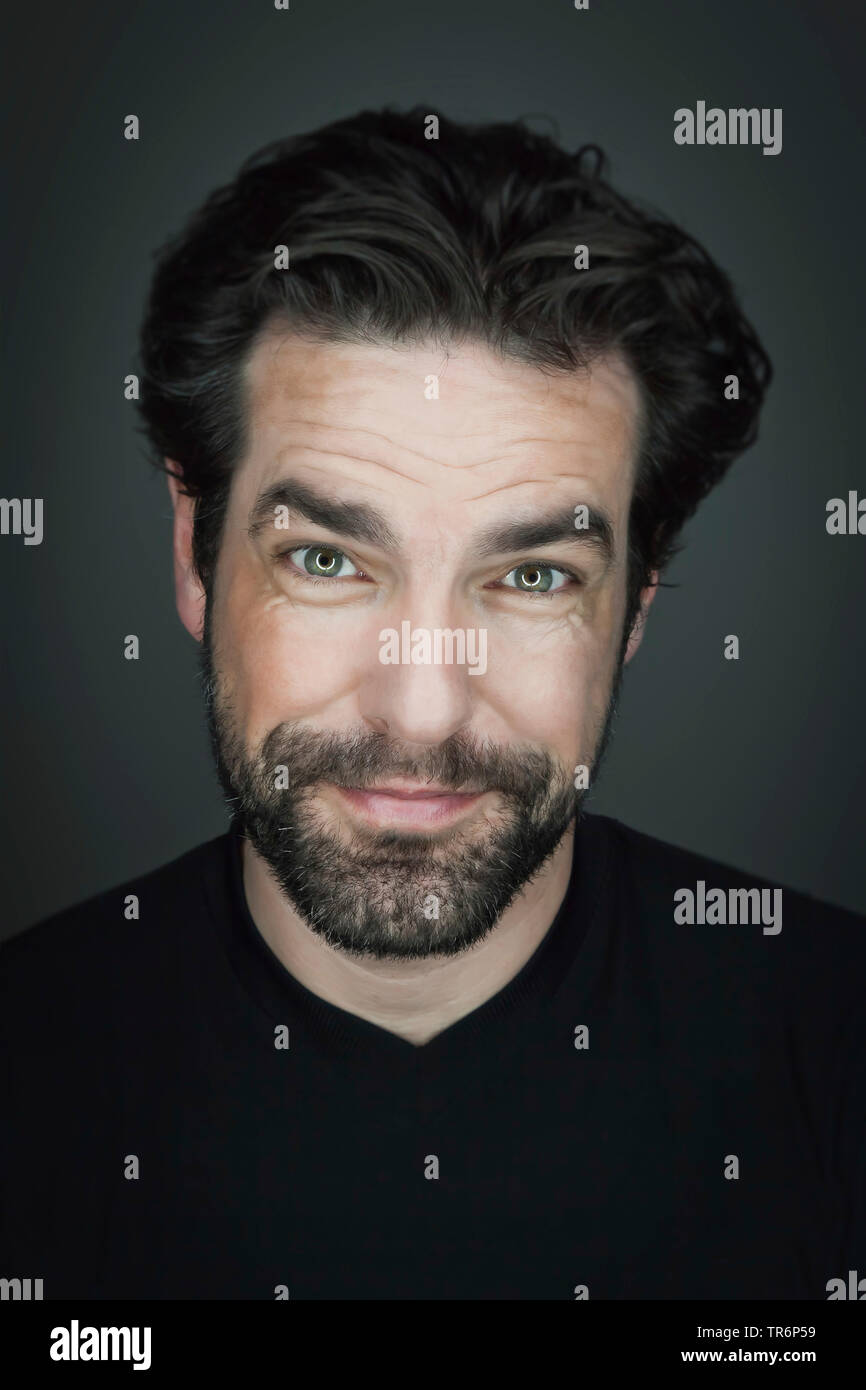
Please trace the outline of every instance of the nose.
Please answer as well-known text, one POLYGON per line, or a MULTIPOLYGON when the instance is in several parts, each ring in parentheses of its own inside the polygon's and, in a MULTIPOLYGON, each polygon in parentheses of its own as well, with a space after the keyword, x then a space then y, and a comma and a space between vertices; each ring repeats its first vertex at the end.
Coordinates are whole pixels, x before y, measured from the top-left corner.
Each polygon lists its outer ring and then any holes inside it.
POLYGON ((361 714, 369 726, 407 744, 437 745, 470 724, 477 698, 479 685, 483 685, 486 662, 486 632, 440 621, 436 626, 431 623, 432 614, 426 612, 426 623, 401 616, 392 627, 380 629, 378 649, 368 667, 361 691, 361 714))

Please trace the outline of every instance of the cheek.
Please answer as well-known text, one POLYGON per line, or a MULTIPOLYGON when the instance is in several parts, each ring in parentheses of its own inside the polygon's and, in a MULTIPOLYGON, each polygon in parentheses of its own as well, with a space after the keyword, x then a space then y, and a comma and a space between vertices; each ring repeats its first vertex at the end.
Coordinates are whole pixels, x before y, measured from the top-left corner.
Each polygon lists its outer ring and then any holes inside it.
POLYGON ((327 625, 311 621, 308 612, 291 604, 285 595, 275 593, 272 586, 258 585, 253 578, 236 576, 226 586, 226 597, 214 627, 218 639, 220 671, 231 693, 235 711, 246 727, 267 733, 280 721, 303 717, 309 708, 319 708, 342 677, 341 667, 345 646, 336 642, 327 625))
POLYGON ((497 710, 515 740, 545 744, 565 760, 589 760, 607 706, 613 674, 614 653, 610 625, 592 621, 589 615, 576 610, 518 641, 505 641, 502 634, 491 632, 486 697, 497 710))

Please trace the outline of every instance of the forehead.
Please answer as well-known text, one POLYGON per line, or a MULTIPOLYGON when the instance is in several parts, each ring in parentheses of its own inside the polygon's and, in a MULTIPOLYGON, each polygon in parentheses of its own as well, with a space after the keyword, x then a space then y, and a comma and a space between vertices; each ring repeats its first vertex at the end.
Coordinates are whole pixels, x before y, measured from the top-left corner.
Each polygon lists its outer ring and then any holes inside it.
POLYGON ((595 361, 589 370, 555 373, 500 355, 478 342, 465 342, 445 348, 429 343, 416 346, 311 342, 289 332, 270 329, 256 342, 243 373, 250 435, 242 468, 247 486, 267 486, 293 466, 331 467, 372 485, 383 469, 458 497, 479 497, 534 481, 561 484, 571 479, 594 482, 610 494, 630 489, 640 424, 641 398, 637 380, 623 358, 613 354, 595 361))

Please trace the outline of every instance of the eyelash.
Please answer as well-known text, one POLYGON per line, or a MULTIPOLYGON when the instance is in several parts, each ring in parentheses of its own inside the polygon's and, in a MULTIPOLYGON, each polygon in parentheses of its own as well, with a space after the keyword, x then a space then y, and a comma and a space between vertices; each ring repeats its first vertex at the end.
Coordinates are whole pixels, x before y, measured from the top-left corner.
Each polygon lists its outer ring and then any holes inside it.
MULTIPOLYGON (((291 559, 292 555, 299 551, 317 549, 331 550, 335 554, 342 556, 355 564, 344 551, 322 544, 311 543, 301 546, 293 546, 290 550, 282 552, 276 557, 279 563, 284 567, 294 580, 313 585, 331 585, 341 582, 340 578, 312 576, 296 567, 291 559)), ((530 568, 548 569, 563 574, 579 586, 583 582, 575 572, 566 566, 550 564, 540 560, 531 560, 512 567, 506 574, 505 578, 521 569, 530 568)), ((534 593, 509 585, 504 587, 534 600, 551 600, 566 592, 568 585, 547 593, 534 593)), ((365 576, 362 570, 358 575, 341 577, 343 582, 365 576)))

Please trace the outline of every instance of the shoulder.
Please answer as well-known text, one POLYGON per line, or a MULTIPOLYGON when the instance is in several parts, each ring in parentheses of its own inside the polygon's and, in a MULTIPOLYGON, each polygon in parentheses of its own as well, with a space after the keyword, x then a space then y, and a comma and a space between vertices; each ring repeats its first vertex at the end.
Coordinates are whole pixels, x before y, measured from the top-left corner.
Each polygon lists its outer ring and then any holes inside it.
POLYGON ((785 907, 790 911, 792 923, 825 923, 858 941, 866 928, 866 915, 832 904, 766 876, 654 837, 607 816, 593 816, 605 837, 615 845, 620 861, 646 889, 684 887, 703 881, 707 889, 717 886, 728 889, 753 887, 783 893, 785 907))
POLYGON ((633 922, 643 924, 647 938, 662 950, 675 952, 687 968, 736 975, 744 989, 751 975, 756 986, 782 990, 792 999, 822 1001, 835 1010, 861 1007, 866 979, 866 916, 751 871, 665 841, 605 816, 593 816, 595 832, 608 843, 614 880, 633 922))
POLYGON ((41 1018, 48 1020, 55 1008, 66 1014, 76 999, 84 1003, 147 970, 153 960, 178 947, 178 934, 201 920, 204 910, 204 886, 223 863, 227 836, 223 835, 201 844, 165 864, 129 879, 41 920, 0 945, 0 1014, 9 1022, 31 1011, 37 1001, 41 1018))

